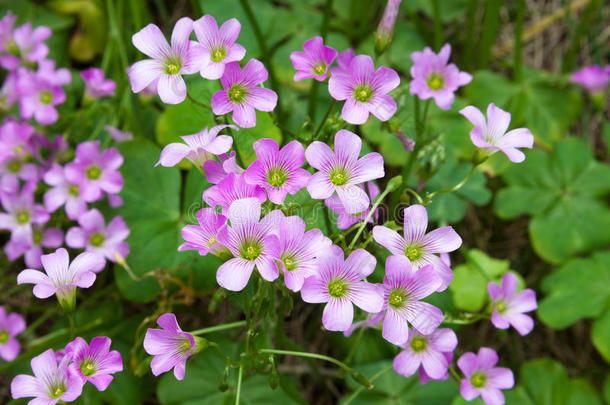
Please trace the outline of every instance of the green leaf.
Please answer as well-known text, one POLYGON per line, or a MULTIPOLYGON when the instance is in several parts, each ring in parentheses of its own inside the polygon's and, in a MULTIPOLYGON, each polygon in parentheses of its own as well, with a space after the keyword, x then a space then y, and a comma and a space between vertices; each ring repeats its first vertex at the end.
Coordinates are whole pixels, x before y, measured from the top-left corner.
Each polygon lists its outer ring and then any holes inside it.
POLYGON ((495 212, 502 218, 513 218, 522 214, 530 214, 534 217, 529 226, 529 233, 534 249, 539 256, 552 263, 560 263, 575 255, 589 252, 610 243, 610 234, 605 230, 610 228, 610 210, 598 199, 610 192, 610 166, 596 161, 588 145, 581 140, 574 138, 568 138, 557 143, 554 151, 550 153, 537 149, 528 152, 525 162, 510 167, 502 175, 508 186, 498 193, 494 206, 495 212))
POLYGON ((510 263, 508 260, 501 260, 492 258, 482 251, 475 249, 465 252, 466 263, 457 266, 454 270, 454 278, 449 287, 456 307, 466 311, 475 312, 479 311, 488 300, 488 295, 487 286, 489 282, 493 282, 500 283, 503 275, 509 271, 510 263))
POLYGON ((256 111, 256 126, 252 128, 242 128, 238 131, 234 131, 233 134, 234 142, 233 147, 237 152, 243 166, 244 167, 248 167, 256 158, 256 154, 253 148, 253 144, 258 140, 264 138, 268 138, 276 140, 281 146, 282 138, 282 134, 280 130, 273 122, 269 114, 264 112, 256 111))
POLYGON ((603 314, 594 321, 592 326, 591 333, 592 342, 596 348, 608 363, 610 363, 610 308, 607 308, 604 314, 603 314))
POLYGON ((607 403, 610 404, 610 374, 608 374, 605 379, 603 390, 604 397, 607 403))
POLYGON ((599 316, 608 306, 610 295, 608 287, 610 283, 610 252, 598 252, 588 259, 574 259, 566 263, 543 280, 542 289, 546 294, 545 298, 539 303, 538 314, 544 323, 555 328, 563 328, 583 318, 590 318, 599 316))

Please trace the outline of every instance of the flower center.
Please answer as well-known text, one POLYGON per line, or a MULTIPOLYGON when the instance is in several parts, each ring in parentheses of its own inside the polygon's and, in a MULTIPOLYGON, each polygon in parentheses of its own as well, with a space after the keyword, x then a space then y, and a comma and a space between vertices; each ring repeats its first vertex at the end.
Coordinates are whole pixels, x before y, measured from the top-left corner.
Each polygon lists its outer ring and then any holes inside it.
POLYGON ((257 259, 263 251, 263 247, 260 242, 254 241, 247 241, 243 243, 239 250, 240 252, 240 256, 244 259, 249 261, 253 261, 257 259))
POLYGON ((290 272, 294 271, 298 267, 298 263, 296 259, 293 255, 285 255, 281 257, 281 259, 285 266, 286 270, 290 272))
POLYGON ((327 65, 325 62, 321 61, 317 63, 316 63, 313 68, 313 73, 318 76, 322 76, 326 71, 327 67, 327 65))
POLYGON ((39 245, 41 242, 43 238, 43 235, 41 231, 36 229, 34 229, 33 232, 33 244, 35 245, 39 245))
POLYGON ((210 57, 213 62, 221 62, 225 57, 227 53, 227 49, 221 46, 217 46, 212 49, 212 50, 210 54, 210 57))
POLYGON ((6 45, 7 52, 15 56, 21 57, 20 56, 21 53, 19 48, 16 43, 12 40, 6 45))
POLYGON ((77 197, 79 194, 79 185, 75 184, 72 184, 68 186, 68 192, 70 196, 77 197))
POLYGON ((502 300, 498 300, 496 303, 496 308, 498 313, 501 314, 505 312, 507 308, 506 303, 502 300))
POLYGON ((229 88, 228 92, 228 96, 230 101, 235 104, 239 104, 243 103, 246 99, 248 95, 248 91, 243 85, 239 84, 234 84, 229 88))
POLYGON ((427 79, 427 83, 428 87, 432 90, 439 90, 443 88, 444 84, 444 78, 438 74, 434 73, 433 73, 429 75, 427 79))
POLYGON ((91 165, 93 166, 89 166, 86 170, 86 177, 91 180, 96 180, 100 178, 102 172, 101 171, 100 167, 96 165, 91 165))
POLYGON ((80 369, 83 375, 88 377, 91 376, 96 373, 96 368, 92 361, 90 359, 86 359, 80 363, 80 369))
POLYGON ((475 372, 471 377, 470 381, 472 385, 476 388, 482 388, 485 386, 487 379, 486 375, 481 372, 475 372))
POLYGON ((287 171, 280 167, 274 167, 269 169, 267 173, 267 182, 273 187, 279 187, 283 186, 286 182, 288 177, 287 171))
POLYGON ((20 160, 16 159, 12 159, 7 163, 6 168, 9 172, 13 173, 17 173, 19 172, 21 168, 21 164, 20 160))
POLYGON ((328 290, 331 297, 336 298, 343 298, 346 294, 348 290, 348 284, 344 280, 340 279, 332 279, 328 284, 328 290))
POLYGON ((65 392, 66 390, 66 386, 64 382, 63 381, 53 382, 49 390, 49 396, 54 399, 60 398, 65 392))
POLYGON ((43 91, 39 94, 39 100, 42 104, 47 105, 51 104, 52 100, 53 100, 53 96, 51 92, 47 90, 43 91))
POLYGON ((410 345, 412 350, 417 353, 423 352, 426 348, 428 344, 428 343, 425 337, 421 336, 417 336, 412 339, 410 345))
POLYGON ((213 236, 209 238, 207 243, 208 245, 208 247, 210 247, 216 244, 217 242, 216 238, 213 236))
POLYGON ((181 338, 181 342, 178 349, 180 353, 181 353, 184 355, 190 350, 192 346, 190 341, 186 336, 182 336, 181 338))
POLYGON ((405 252, 406 257, 412 262, 414 262, 418 260, 422 257, 423 253, 423 251, 420 246, 415 245, 411 245, 406 247, 405 252))
POLYGON ((346 184, 349 180, 349 174, 344 169, 340 168, 335 168, 329 171, 329 178, 333 185, 337 186, 341 186, 346 184))
POLYGON ((373 92, 370 86, 366 85, 356 85, 353 91, 353 96, 356 101, 363 103, 368 102, 371 98, 373 94, 373 92))
POLYGON ((181 71, 182 64, 181 60, 177 58, 170 58, 165 61, 164 69, 166 74, 171 75, 177 74, 181 71))
POLYGON ((390 293, 388 299, 388 304, 392 307, 397 309, 401 308, 404 304, 406 299, 406 294, 404 290, 402 289, 393 289, 390 293))
POLYGON ((3 344, 7 342, 9 338, 9 336, 8 332, 4 330, 0 330, 0 344, 3 344))
POLYGON ((98 247, 102 246, 105 240, 105 236, 103 234, 99 233, 95 233, 90 236, 89 243, 91 246, 98 247))
POLYGON ((17 223, 22 225, 28 223, 30 219, 30 212, 26 210, 18 210, 16 214, 16 219, 17 223))

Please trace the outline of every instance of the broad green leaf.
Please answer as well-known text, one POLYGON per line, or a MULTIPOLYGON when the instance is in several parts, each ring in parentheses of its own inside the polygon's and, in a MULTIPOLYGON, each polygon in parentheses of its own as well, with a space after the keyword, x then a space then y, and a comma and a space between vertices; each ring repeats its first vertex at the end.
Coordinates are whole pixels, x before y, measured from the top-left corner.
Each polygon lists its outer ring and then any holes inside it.
POLYGON ((574 259, 566 263, 543 280, 542 288, 546 295, 539 305, 538 314, 545 323, 555 328, 563 328, 583 318, 590 318, 599 316, 608 306, 610 295, 608 287, 610 283, 610 252, 598 252, 588 259, 574 259))
POLYGON ((489 282, 493 282, 500 283, 503 275, 507 272, 509 272, 510 262, 506 260, 502 260, 491 258, 485 253, 477 249, 473 249, 465 252, 466 263, 456 266, 454 270, 454 278, 449 287, 456 307, 466 311, 475 312, 480 310, 488 300, 488 295, 487 286, 489 282))
POLYGON ((607 403, 610 404, 610 374, 608 374, 605 379, 603 390, 604 397, 607 403))
POLYGON ((605 313, 595 320, 592 325, 591 334, 592 341, 596 348, 608 363, 610 363, 610 307, 607 307, 605 313))
POLYGON ((610 242, 610 234, 605 230, 610 228, 610 210, 598 199, 610 192, 610 166, 596 161, 588 145, 577 138, 568 138, 556 144, 554 152, 550 153, 537 149, 528 152, 525 162, 510 167, 502 175, 508 186, 498 193, 494 206, 495 212, 502 218, 513 218, 522 214, 529 214, 534 216, 529 226, 529 233, 534 249, 539 256, 552 263, 560 263, 577 254, 589 252, 610 242))

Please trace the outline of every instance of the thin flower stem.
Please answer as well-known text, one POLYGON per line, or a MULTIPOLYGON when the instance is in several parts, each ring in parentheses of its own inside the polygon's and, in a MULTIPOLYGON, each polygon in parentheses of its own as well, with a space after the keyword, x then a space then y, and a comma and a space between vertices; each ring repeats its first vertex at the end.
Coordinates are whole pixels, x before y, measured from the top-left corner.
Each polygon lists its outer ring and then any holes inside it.
POLYGON ((239 405, 241 392, 242 379, 243 375, 243 365, 240 365, 238 373, 238 379, 236 391, 236 396, 235 405, 239 405))
POLYGON ((459 374, 456 370, 453 365, 450 364, 449 366, 449 370, 452 377, 458 382, 462 379, 459 374))
POLYGON ((337 101, 333 99, 328 108, 324 116, 313 135, 312 140, 316 140, 324 125, 332 111, 336 102, 337 101))
POLYGON ((200 329, 188 333, 194 335, 200 335, 226 330, 243 326, 247 325, 247 323, 244 319, 244 321, 240 321, 224 324, 214 326, 200 329))
POLYGON ((200 102, 193 97, 188 93, 187 94, 187 98, 193 103, 197 105, 210 111, 211 111, 211 107, 200 102))
MULTIPOLYGON (((347 405, 353 401, 364 389, 366 387, 362 386, 361 385, 343 404, 343 405, 347 405)), ((374 381, 382 375, 391 369, 392 369, 392 365, 389 365, 383 369, 379 371, 370 378, 370 382, 372 383, 374 381)))
POLYGON ((259 352, 273 354, 294 356, 301 357, 318 359, 327 361, 332 363, 336 365, 348 373, 352 374, 357 372, 354 370, 344 363, 334 358, 328 356, 315 353, 305 352, 290 351, 286 350, 270 349, 260 349, 259 352))
POLYGON ((356 234, 348 247, 349 251, 353 248, 356 242, 363 231, 366 225, 371 218, 378 207, 385 198, 392 190, 388 186, 381 195, 379 195, 374 204, 365 218, 361 223, 356 234))
POLYGON ((465 185, 472 175, 479 163, 473 162, 472 166, 465 178, 453 187, 449 189, 438 190, 426 196, 426 200, 423 205, 427 205, 431 202, 433 197, 439 194, 455 192, 465 185))
POLYGON ((446 314, 444 319, 442 323, 444 325, 464 325, 471 324, 484 319, 489 319, 489 315, 485 314, 473 313, 467 313, 462 316, 455 318, 450 315, 446 314))
MULTIPOLYGON (((315 120, 316 109, 318 102, 318 95, 320 84, 317 80, 313 80, 311 88, 309 97, 308 114, 312 121, 315 120)), ((325 6, 324 13, 320 30, 320 35, 324 42, 326 38, 328 32, 328 28, 330 17, 332 13, 333 5, 333 0, 327 0, 325 6)))
POLYGON ((365 327, 361 327, 351 348, 349 353, 344 362, 348 365, 350 364, 352 359, 359 344, 363 336, 364 332, 366 328, 365 327))

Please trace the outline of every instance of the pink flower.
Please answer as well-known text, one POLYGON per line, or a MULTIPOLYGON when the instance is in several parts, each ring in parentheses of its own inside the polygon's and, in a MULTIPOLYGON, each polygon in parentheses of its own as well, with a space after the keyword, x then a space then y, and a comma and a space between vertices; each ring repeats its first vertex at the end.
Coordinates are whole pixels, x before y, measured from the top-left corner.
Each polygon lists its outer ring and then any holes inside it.
POLYGON ((256 198, 245 198, 233 202, 228 211, 228 219, 231 225, 221 229, 218 233, 218 241, 228 249, 234 257, 221 265, 218 269, 216 275, 217 281, 220 286, 232 291, 240 291, 246 286, 255 267, 264 280, 272 282, 279 277, 279 271, 277 265, 269 253, 270 239, 277 237, 269 234, 272 228, 278 226, 279 220, 283 215, 279 210, 272 211, 261 219, 261 203, 256 198))
POLYGON ((507 132, 511 118, 511 114, 497 107, 492 103, 488 105, 487 114, 487 123, 485 117, 480 110, 472 106, 467 106, 459 112, 470 121, 475 126, 470 133, 471 140, 474 145, 479 148, 483 148, 491 154, 501 150, 512 162, 519 163, 525 160, 525 154, 516 148, 532 148, 534 143, 534 137, 527 128, 517 128, 507 132))
POLYGON ((534 322, 532 318, 523 313, 532 311, 537 308, 537 304, 535 291, 531 289, 525 289, 517 294, 518 281, 516 276, 511 273, 506 273, 503 278, 501 286, 492 282, 488 283, 488 291, 493 301, 494 310, 491 320, 495 327, 501 329, 508 329, 511 325, 523 336, 531 332, 534 326, 534 322))
POLYGON ((256 117, 255 110, 268 112, 273 111, 277 103, 277 94, 272 90, 257 86, 261 83, 267 80, 268 74, 263 64, 259 61, 255 59, 251 59, 242 70, 237 62, 233 62, 226 64, 223 76, 220 78, 223 89, 214 94, 211 101, 211 106, 214 114, 221 115, 233 112, 233 120, 239 127, 247 128, 256 126, 256 117))
POLYGON ((75 287, 88 288, 94 283, 96 277, 95 272, 103 268, 104 262, 102 257, 86 252, 79 255, 70 263, 68 252, 63 248, 59 248, 53 253, 41 256, 41 261, 46 273, 36 270, 30 269, 26 269, 20 272, 17 278, 17 284, 29 283, 34 284, 33 293, 36 297, 42 299, 47 298, 55 294, 64 308, 73 309, 75 304, 75 287))
POLYGON ((25 330, 26 325, 25 320, 19 313, 12 313, 8 314, 3 306, 0 306, 0 358, 8 362, 13 361, 18 355, 20 351, 20 343, 15 337, 25 330))
POLYGON ((17 79, 18 75, 14 72, 10 72, 5 78, 0 89, 0 111, 4 111, 6 112, 10 110, 19 97, 19 94, 17 90, 17 79))
POLYGON ((481 347, 476 355, 471 352, 466 353, 458 359, 457 364, 465 378, 461 380, 460 388, 460 392, 463 398, 470 401, 480 395, 487 405, 502 405, 505 401, 501 389, 511 389, 514 385, 514 379, 512 371, 508 368, 494 367, 498 361, 497 353, 491 348, 481 347))
POLYGON ((429 264, 433 266, 442 281, 437 291, 445 290, 453 278, 453 274, 449 266, 440 259, 436 254, 450 252, 458 249, 462 242, 458 234, 449 226, 436 229, 426 234, 428 223, 427 211, 423 205, 413 205, 404 209, 404 237, 399 235, 396 231, 383 226, 374 226, 373 231, 373 236, 376 242, 388 249, 392 255, 405 256, 409 259, 415 269, 419 269, 429 264))
POLYGON ((129 68, 128 73, 131 86, 134 93, 139 93, 152 83, 156 83, 156 89, 162 101, 168 104, 179 104, 186 98, 187 89, 182 75, 195 73, 199 69, 198 61, 200 53, 199 45, 189 40, 193 22, 189 17, 184 17, 176 22, 172 34, 170 46, 159 28, 153 24, 148 25, 132 36, 132 42, 135 47, 152 59, 146 59, 135 63, 129 68))
POLYGON ((67 171, 58 164, 54 164, 43 176, 43 181, 52 187, 44 194, 43 199, 45 207, 49 212, 53 212, 65 204, 65 211, 69 219, 74 220, 87 211, 87 203, 92 202, 98 199, 96 194, 83 195, 83 191, 79 185, 80 177, 75 171, 67 171))
POLYGON ((368 119, 370 112, 381 121, 387 121, 393 116, 397 108, 395 100, 387 94, 401 83, 397 73, 393 70, 382 66, 375 71, 374 63, 371 57, 367 55, 357 55, 351 61, 348 69, 336 68, 331 69, 331 76, 328 89, 330 94, 335 100, 346 100, 342 110, 342 118, 348 123, 357 125, 364 124, 368 119))
POLYGON ((19 180, 36 183, 38 181, 39 173, 36 165, 25 160, 32 154, 32 142, 34 135, 34 129, 27 123, 7 118, 0 128, 0 188, 5 192, 16 191, 19 187, 19 180))
POLYGON ((269 255, 280 263, 286 287, 297 293, 301 288, 305 279, 317 273, 317 263, 316 258, 320 256, 326 249, 330 248, 332 243, 330 239, 324 236, 322 232, 318 229, 311 229, 305 233, 306 226, 305 222, 299 216, 281 217, 276 233, 278 237, 269 239, 267 248, 269 255))
POLYGON ((112 374, 119 372, 123 370, 123 365, 120 353, 117 350, 109 351, 111 344, 111 339, 107 337, 94 337, 91 341, 90 346, 82 337, 78 337, 68 344, 65 349, 65 354, 71 361, 68 370, 71 375, 77 377, 83 385, 88 381, 92 383, 99 391, 104 391, 113 379, 112 374))
POLYGON ((221 206, 223 215, 227 215, 230 206, 234 202, 240 199, 249 198, 256 198, 260 205, 267 200, 266 194, 264 190, 261 186, 247 183, 243 174, 239 176, 233 173, 230 173, 216 185, 206 189, 203 193, 203 198, 204 202, 212 207, 221 206))
POLYGON ((369 205, 369 197, 358 184, 378 178, 384 177, 383 158, 379 153, 373 152, 359 158, 362 144, 360 137, 347 130, 339 130, 335 136, 334 143, 334 152, 327 144, 317 141, 312 142, 304 153, 309 164, 319 171, 314 174, 309 181, 307 188, 312 198, 317 199, 328 199, 335 191, 348 214, 361 214, 369 205))
POLYGON ((423 384, 430 379, 437 380, 444 380, 448 378, 448 370, 452 357, 453 352, 457 346, 458 342, 455 332, 447 328, 441 328, 433 331, 431 334, 425 335, 415 330, 411 334, 408 341, 400 346, 405 350, 398 354, 393 362, 394 370, 399 374, 409 377, 419 370, 420 380, 423 384))
POLYGON ((455 64, 448 64, 451 51, 451 46, 446 43, 437 55, 427 46, 423 52, 413 52, 411 55, 414 64, 411 68, 411 74, 413 78, 410 84, 410 93, 417 96, 423 100, 434 98, 435 102, 439 108, 446 110, 450 108, 454 100, 454 93, 458 88, 467 84, 472 80, 472 76, 464 72, 460 72, 455 64))
POLYGON ((32 235, 32 240, 28 241, 10 241, 5 244, 4 250, 9 260, 13 261, 25 253, 25 265, 31 268, 39 268, 43 266, 40 259, 43 253, 43 247, 57 249, 63 244, 63 230, 56 228, 51 228, 45 229, 41 226, 33 226, 32 235))
POLYGON ((174 314, 170 313, 162 314, 157 320, 157 324, 163 329, 148 329, 143 343, 145 351, 149 354, 154 356, 150 366, 155 377, 174 368, 174 376, 179 380, 184 380, 186 362, 193 353, 196 345, 195 338, 190 333, 184 332, 180 329, 174 314))
POLYGON ((220 230, 226 226, 227 218, 221 214, 217 214, 213 208, 203 208, 197 212, 197 220, 200 225, 187 225, 183 228, 181 233, 185 242, 178 247, 178 251, 193 250, 197 250, 201 256, 206 255, 211 252, 213 253, 224 248, 218 241, 217 237, 220 230))
POLYGON ((318 272, 305 280, 301 290, 302 299, 309 303, 326 303, 323 314, 322 321, 325 328, 332 331, 346 331, 350 326, 353 319, 353 304, 370 313, 376 313, 380 311, 383 305, 383 295, 377 285, 361 281, 374 271, 376 263, 374 256, 362 249, 355 250, 344 262, 344 253, 340 247, 333 245, 324 256, 318 258, 318 272))
POLYGON ((243 175, 246 182, 252 185, 260 185, 267 190, 268 199, 275 204, 283 204, 285 198, 287 194, 295 194, 300 190, 306 186, 312 174, 301 168, 304 163, 304 148, 299 142, 295 140, 288 143, 280 149, 278 144, 275 140, 264 138, 255 142, 253 146, 258 159, 251 164, 243 175))
MULTIPOLYGON (((88 252, 94 254, 103 260, 104 258, 112 262, 117 262, 117 254, 124 259, 129 253, 129 245, 124 241, 130 232, 121 216, 114 217, 106 226, 103 215, 96 209, 92 209, 78 218, 79 227, 71 227, 66 234, 66 245, 75 249, 80 249, 84 248, 88 252)), ((103 267, 98 270, 101 271, 103 267)))
POLYGON ((423 334, 430 334, 439 326, 443 319, 443 314, 438 308, 420 300, 431 294, 439 288, 442 282, 432 266, 428 265, 419 269, 411 265, 410 261, 404 256, 393 255, 387 258, 385 269, 386 273, 383 281, 384 302, 382 310, 385 314, 383 325, 382 336, 388 341, 396 345, 404 344, 409 338, 408 323, 423 334))
POLYGON ((610 81, 610 65, 606 65, 603 69, 600 65, 589 65, 591 66, 586 66, 570 75, 572 82, 579 84, 591 93, 602 93, 610 81))
POLYGON ((213 159, 215 155, 219 155, 228 152, 233 143, 232 137, 227 135, 218 135, 218 133, 227 127, 238 131, 238 128, 232 125, 218 125, 208 131, 207 127, 197 134, 183 136, 179 137, 187 144, 179 143, 171 143, 164 147, 161 153, 159 161, 154 166, 160 165, 167 167, 172 167, 179 163, 182 159, 186 158, 194 164, 201 167, 205 161, 213 159))
POLYGON ((236 161, 236 151, 231 151, 229 155, 225 154, 218 155, 220 163, 214 160, 208 160, 203 163, 203 168, 207 181, 212 184, 217 184, 224 179, 231 173, 233 173, 237 176, 241 175, 245 170, 239 166, 236 161))
POLYGON ((299 81, 305 79, 313 78, 318 81, 324 81, 328 74, 329 67, 337 56, 337 51, 331 47, 323 45, 323 37, 317 36, 306 41, 303 45, 305 52, 296 51, 291 53, 290 58, 294 67, 297 71, 294 76, 294 81, 299 81))
MULTIPOLYGON (((358 214, 349 214, 341 202, 341 200, 338 195, 333 195, 325 200, 324 204, 338 215, 337 220, 337 228, 343 230, 347 229, 353 225, 365 219, 371 209, 369 208, 358 214)), ((365 185, 368 190, 368 196, 370 197, 370 201, 374 201, 380 192, 379 187, 372 181, 358 185, 361 189, 365 190, 365 185)), ((369 223, 373 223, 373 217, 378 219, 378 208, 373 216, 369 219, 369 223)))
POLYGON ((31 67, 44 60, 48 53, 48 48, 44 41, 51 36, 52 30, 45 26, 40 26, 33 29, 31 23, 28 22, 10 32, 15 21, 15 16, 11 14, 7 14, 2 20, 0 29, 3 33, 0 37, 0 66, 11 71, 17 69, 21 63, 29 67, 31 67))
POLYGON ((334 68, 333 67, 333 71, 339 71, 349 75, 349 69, 351 62, 355 56, 355 52, 352 48, 348 48, 339 54, 337 58, 337 63, 338 67, 334 68))
POLYGON ((54 405, 60 401, 65 402, 69 402, 73 401, 80 396, 82 392, 83 384, 78 377, 71 375, 68 371, 68 365, 69 359, 65 357, 59 361, 53 349, 49 349, 31 360, 31 367, 35 376, 21 374, 14 377, 11 383, 11 394, 13 399, 32 397, 36 398, 28 403, 32 405, 54 405))
POLYGON ((121 174, 118 170, 123 162, 123 157, 116 148, 109 148, 100 153, 100 141, 88 141, 80 144, 76 147, 75 158, 73 162, 67 164, 64 169, 66 177, 69 181, 78 184, 81 194, 86 201, 94 201, 102 198, 104 192, 111 194, 116 194, 120 192, 123 186, 123 178, 121 174))
POLYGON ((104 72, 98 68, 89 68, 81 72, 81 77, 83 78, 86 87, 85 92, 85 97, 92 99, 96 99, 105 96, 113 96, 116 85, 114 81, 110 79, 104 79, 104 72))
POLYGON ((237 19, 233 18, 226 21, 219 29, 216 20, 210 15, 206 14, 192 24, 196 36, 203 50, 200 62, 200 73, 202 77, 212 80, 220 79, 224 75, 225 67, 228 63, 240 61, 245 55, 246 51, 244 47, 235 42, 240 33, 241 25, 237 19))
POLYGON ((5 211, 4 213, 0 212, 0 229, 11 230, 11 241, 17 243, 31 243, 33 234, 32 225, 41 225, 47 222, 50 217, 49 212, 44 209, 41 205, 34 202, 34 191, 36 184, 32 183, 26 183, 18 193, 8 193, 0 192, 0 201, 5 211))
POLYGON ((32 72, 28 71, 23 68, 18 71, 17 89, 20 94, 19 103, 20 111, 22 118, 27 120, 34 117, 39 124, 46 125, 52 124, 57 121, 58 117, 56 106, 65 102, 66 94, 61 87, 71 82, 71 76, 69 70, 65 68, 55 69, 55 62, 51 60, 39 61, 37 72, 32 72))
POLYGON ((104 128, 110 135, 114 141, 118 143, 133 140, 133 133, 129 132, 122 131, 115 127, 108 125, 107 124, 104 128))

